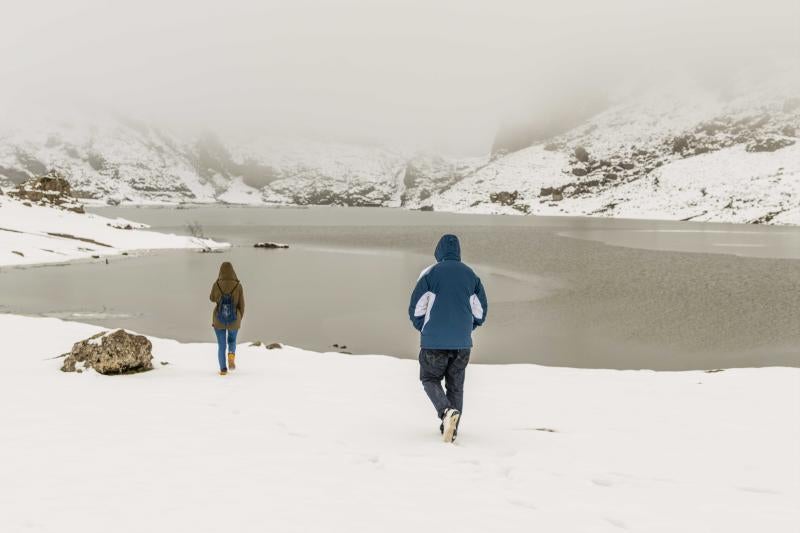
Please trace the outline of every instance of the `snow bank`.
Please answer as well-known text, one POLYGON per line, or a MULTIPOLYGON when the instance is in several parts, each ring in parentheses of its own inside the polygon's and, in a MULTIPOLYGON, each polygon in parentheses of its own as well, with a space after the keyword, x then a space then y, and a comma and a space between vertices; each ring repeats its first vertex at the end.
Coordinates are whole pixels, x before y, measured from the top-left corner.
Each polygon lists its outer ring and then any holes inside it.
POLYGON ((780 368, 728 370, 720 373, 580 370, 532 366, 469 366, 464 420, 455 446, 439 442, 438 424, 420 386, 416 362, 376 356, 360 357, 241 346, 233 375, 217 377, 215 346, 153 339, 155 370, 141 375, 107 377, 91 372, 70 375, 59 372, 61 359, 47 359, 67 351, 74 342, 100 331, 92 326, 49 319, 0 315, 0 331, 6 333, 0 387, 3 460, 0 464, 0 531, 194 531, 496 532, 513 531, 580 532, 797 532, 800 520, 797 502, 800 495, 800 369, 780 368))
POLYGON ((91 214, 79 214, 57 209, 35 205, 29 206, 6 196, 0 196, 0 265, 18 265, 60 262, 97 256, 116 255, 126 251, 150 249, 215 249, 229 246, 212 240, 146 231, 142 229, 143 225, 119 219, 111 219, 91 214), (134 229, 121 229, 129 226, 134 229))

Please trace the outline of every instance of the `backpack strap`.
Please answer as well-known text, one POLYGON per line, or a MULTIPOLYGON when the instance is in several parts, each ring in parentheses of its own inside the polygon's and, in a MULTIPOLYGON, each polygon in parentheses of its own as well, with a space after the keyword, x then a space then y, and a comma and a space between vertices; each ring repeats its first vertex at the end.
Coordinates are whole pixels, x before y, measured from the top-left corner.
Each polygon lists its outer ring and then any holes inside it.
POLYGON ((216 285, 219 290, 221 295, 232 295, 233 293, 239 285, 240 281, 236 280, 236 283, 231 291, 232 292, 227 293, 222 290, 220 285, 219 284, 219 280, 217 280, 216 285))

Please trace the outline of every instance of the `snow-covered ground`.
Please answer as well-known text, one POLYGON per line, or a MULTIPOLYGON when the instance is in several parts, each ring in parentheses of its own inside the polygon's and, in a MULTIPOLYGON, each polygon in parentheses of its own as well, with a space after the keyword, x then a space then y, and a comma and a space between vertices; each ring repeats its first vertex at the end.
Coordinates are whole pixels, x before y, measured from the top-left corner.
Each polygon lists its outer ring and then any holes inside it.
POLYGON ((93 373, 60 373, 61 359, 52 359, 100 328, 60 320, 0 315, 0 331, 5 332, 5 370, 0 375, 0 428, 0 530, 66 532, 218 531, 557 532, 798 532, 800 518, 800 368, 731 369, 720 373, 581 370, 528 365, 496 366, 471 365, 468 370, 465 413, 456 445, 441 443, 436 418, 420 386, 416 362, 385 357, 312 353, 288 347, 280 350, 241 346, 236 371, 223 378, 216 374, 215 346, 153 339, 155 370, 144 374, 109 377, 93 373))
POLYGON ((0 265, 18 265, 61 262, 98 256, 109 256, 137 250, 160 249, 215 249, 229 246, 207 239, 145 231, 145 225, 120 219, 111 219, 91 214, 83 214, 37 205, 28 205, 4 195, 0 197, 0 265))

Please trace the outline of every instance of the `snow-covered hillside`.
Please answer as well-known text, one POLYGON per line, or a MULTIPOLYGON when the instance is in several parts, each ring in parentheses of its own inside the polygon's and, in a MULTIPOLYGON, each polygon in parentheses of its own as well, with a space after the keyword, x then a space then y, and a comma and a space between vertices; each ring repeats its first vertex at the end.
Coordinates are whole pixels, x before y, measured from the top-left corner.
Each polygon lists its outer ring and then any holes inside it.
POLYGON ((783 91, 766 90, 725 99, 710 94, 703 97, 674 93, 649 93, 614 106, 567 133, 525 149, 502 156, 464 179, 432 201, 435 209, 489 213, 516 213, 590 215, 760 223, 800 223, 800 146, 796 143, 800 124, 800 95, 783 91))
POLYGON ((153 338, 154 371, 126 376, 104 376, 88 370, 80 374, 62 374, 60 354, 101 329, 90 325, 0 314, 0 331, 7 331, 5 369, 0 375, 0 397, 8 408, 0 411, 4 460, 0 465, 0 530, 7 531, 270 531, 293 532, 322 531, 595 532, 704 533, 708 531, 794 533, 800 525, 800 437, 799 370, 791 368, 738 369, 715 373, 585 370, 519 365, 471 365, 468 374, 465 412, 456 445, 441 443, 436 416, 419 384, 417 363, 388 357, 314 353, 292 348, 239 347, 237 370, 225 377, 217 376, 214 344, 185 344, 153 338))
POLYGON ((666 87, 626 97, 573 129, 520 150, 467 159, 374 146, 269 137, 237 141, 212 135, 192 136, 180 135, 117 116, 90 119, 78 115, 68 120, 38 119, 0 126, 0 185, 8 185, 55 169, 67 178, 78 195, 108 203, 219 202, 250 204, 329 204, 397 207, 483 213, 591 215, 759 223, 800 224, 800 207, 797 136, 800 131, 800 90, 750 87, 724 95, 679 87, 666 87))
POLYGON ((80 214, 65 210, 33 204, 1 195, 0 200, 0 265, 20 265, 46 263, 58 263, 76 259, 98 258, 138 250, 187 248, 201 250, 228 247, 209 239, 165 234, 145 230, 145 225, 121 219, 111 219, 91 214, 80 214))

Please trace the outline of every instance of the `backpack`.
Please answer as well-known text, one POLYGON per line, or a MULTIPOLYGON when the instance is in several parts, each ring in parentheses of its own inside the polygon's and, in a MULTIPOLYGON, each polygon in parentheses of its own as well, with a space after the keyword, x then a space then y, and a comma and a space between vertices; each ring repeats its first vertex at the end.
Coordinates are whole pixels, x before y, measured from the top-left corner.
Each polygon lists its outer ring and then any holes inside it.
POLYGON ((222 294, 222 296, 218 304, 217 311, 217 318, 220 323, 225 326, 233 324, 237 319, 237 312, 234 304, 232 295, 238 285, 238 281, 231 293, 224 293, 217 282, 217 286, 222 294))

